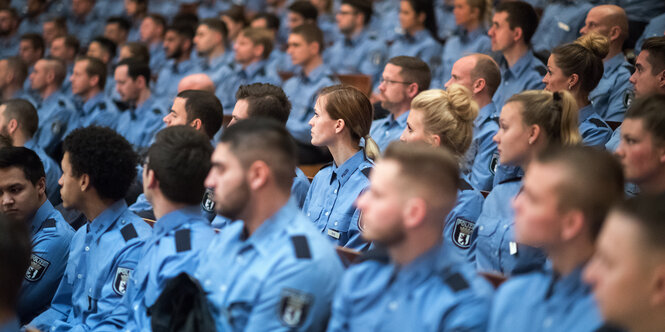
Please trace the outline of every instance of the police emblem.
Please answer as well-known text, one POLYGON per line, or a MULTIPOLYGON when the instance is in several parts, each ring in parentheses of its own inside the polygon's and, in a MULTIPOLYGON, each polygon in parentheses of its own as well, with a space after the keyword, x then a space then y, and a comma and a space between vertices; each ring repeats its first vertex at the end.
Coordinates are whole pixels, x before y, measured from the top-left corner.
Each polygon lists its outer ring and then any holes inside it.
POLYGON ((31 254, 30 264, 25 274, 25 278, 27 281, 34 282, 39 281, 43 276, 46 270, 50 264, 46 259, 41 258, 34 254, 31 254))
POLYGON ((130 276, 132 269, 120 267, 118 267, 113 283, 113 290, 119 295, 124 295, 127 289, 128 284, 130 276))
POLYGON ((207 188, 202 201, 201 205, 203 210, 211 214, 214 210, 215 204, 213 200, 214 194, 214 193, 211 189, 207 188))
POLYGON ((278 314, 281 322, 286 326, 290 328, 294 328, 300 326, 306 320, 312 300, 312 295, 292 289, 284 289, 281 294, 281 298, 278 305, 278 314))
POLYGON ((463 249, 469 248, 471 243, 471 236, 473 232, 475 226, 475 222, 468 221, 462 218, 456 218, 454 228, 452 235, 452 239, 454 244, 463 249))
POLYGON ((54 121, 51 126, 52 133, 55 135, 58 135, 62 133, 64 128, 63 124, 58 121, 54 121))
POLYGON ((628 89, 624 92, 623 97, 623 104, 625 108, 629 108, 634 98, 634 92, 629 89, 628 89))
POLYGON ((499 156, 498 152, 495 152, 493 155, 489 165, 489 169, 492 174, 496 174, 496 171, 498 167, 499 163, 499 156))

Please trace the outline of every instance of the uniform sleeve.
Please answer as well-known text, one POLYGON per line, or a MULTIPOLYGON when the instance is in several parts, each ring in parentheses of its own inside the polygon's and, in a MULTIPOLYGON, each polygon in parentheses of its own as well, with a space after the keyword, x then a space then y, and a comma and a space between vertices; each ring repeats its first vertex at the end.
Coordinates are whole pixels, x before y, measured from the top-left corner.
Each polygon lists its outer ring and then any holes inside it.
POLYGON ((601 148, 605 149, 605 145, 611 137, 612 133, 611 128, 607 127, 594 126, 589 124, 585 126, 580 126, 581 134, 583 138, 583 144, 589 146, 601 148))
POLYGON ((350 302, 346 295, 350 291, 349 287, 354 279, 352 271, 347 270, 340 283, 340 286, 336 292, 332 302, 331 310, 331 314, 326 331, 331 332, 341 332, 348 331, 349 329, 351 313, 353 312, 352 302, 350 302))
POLYGON ((348 234, 348 240, 344 247, 352 249, 359 251, 363 251, 368 249, 368 245, 366 241, 362 237, 358 225, 360 214, 360 210, 356 209, 353 214, 352 218, 349 223, 348 234))
POLYGON ((606 112, 606 116, 605 121, 614 121, 619 122, 623 121, 626 110, 626 105, 624 101, 626 94, 632 90, 632 85, 629 81, 630 76, 629 72, 624 75, 618 76, 615 82, 617 86, 615 88, 611 89, 609 98, 608 109, 606 112))
POLYGON ((385 64, 387 60, 387 48, 379 42, 371 44, 371 48, 366 55, 362 60, 359 67, 359 70, 362 74, 370 76, 372 79, 372 84, 378 88, 379 81, 385 64))
POLYGON ((31 321, 28 325, 36 328, 42 331, 49 331, 51 326, 55 326, 60 324, 64 324, 72 309, 73 277, 73 276, 68 277, 68 274, 73 274, 73 271, 67 271, 64 277, 62 278, 51 303, 50 308, 42 313, 31 321))
POLYGON ((477 152, 473 161, 472 170, 470 177, 470 182, 476 189, 488 191, 492 190, 496 166, 498 165, 497 145, 493 142, 492 138, 496 134, 496 130, 484 130, 484 134, 479 139, 479 143, 477 152))

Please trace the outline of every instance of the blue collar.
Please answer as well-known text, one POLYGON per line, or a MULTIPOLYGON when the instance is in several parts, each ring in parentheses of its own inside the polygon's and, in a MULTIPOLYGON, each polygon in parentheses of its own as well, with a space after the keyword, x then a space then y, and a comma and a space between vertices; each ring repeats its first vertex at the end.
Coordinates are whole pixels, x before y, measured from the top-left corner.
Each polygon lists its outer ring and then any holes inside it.
POLYGON ((193 206, 190 206, 168 213, 155 222, 153 230, 153 237, 161 237, 167 233, 178 228, 183 225, 191 223, 192 220, 201 220, 201 215, 200 208, 197 204, 193 206))
POLYGON ((582 108, 578 111, 578 125, 580 124, 593 114, 594 112, 593 104, 590 103, 590 104, 582 108))
POLYGON ((466 29, 460 27, 457 32, 460 37, 461 41, 467 42, 472 40, 476 40, 478 38, 483 35, 487 35, 487 31, 481 26, 471 31, 464 30, 466 29))
POLYGON ((489 119, 492 119, 495 115, 497 111, 494 103, 490 101, 490 103, 486 105, 480 109, 477 117, 474 121, 474 127, 478 127, 483 123, 489 119))
POLYGON ((124 199, 120 199, 111 205, 87 225, 88 229, 88 232, 92 234, 93 240, 96 242, 101 236, 107 230, 112 227, 115 222, 120 216, 123 213, 127 210, 127 206, 124 199))
POLYGON ((398 276, 396 282, 410 286, 419 284, 423 280, 424 280, 437 271, 441 265, 441 254, 443 251, 441 247, 441 243, 434 246, 414 260, 403 266, 399 266, 395 265, 395 272, 398 276))
POLYGON ((604 63, 604 77, 609 75, 614 72, 623 65, 627 63, 622 53, 620 53, 605 62, 604 63))
POLYGON ((239 66, 238 68, 240 68, 240 72, 244 72, 245 73, 247 78, 254 77, 255 77, 258 72, 264 70, 262 71, 266 70, 264 68, 266 64, 266 60, 259 60, 261 61, 254 62, 250 64, 245 68, 243 70, 243 68, 239 66))
POLYGON ((27 141, 24 143, 24 147, 29 149, 35 151, 40 148, 37 146, 37 142, 33 139, 35 138, 31 138, 31 139, 27 141))
POLYGON ((356 35, 349 38, 344 37, 344 42, 345 46, 352 47, 358 45, 365 37, 367 33, 367 28, 365 28, 362 30, 356 35))
POLYGON ((426 38, 430 36, 430 32, 426 29, 423 29, 411 35, 409 35, 409 34, 405 32, 403 36, 406 41, 410 43, 415 43, 426 39, 426 38))
POLYGON ((328 68, 325 64, 321 64, 320 66, 311 71, 309 75, 306 75, 302 69, 300 71, 300 76, 299 74, 301 81, 302 81, 306 83, 314 82, 318 82, 321 78, 327 75, 331 74, 328 68))
POLYGON ((502 71, 505 77, 505 73, 508 72, 514 77, 518 77, 522 75, 530 66, 531 62, 535 59, 532 50, 528 50, 512 67, 508 68, 507 63, 503 57, 501 62, 502 66, 502 71))
POLYGON ((85 114, 89 114, 91 113, 93 108, 99 103, 103 101, 104 97, 103 91, 102 93, 101 91, 93 97, 86 101, 83 106, 83 110, 85 114))
POLYGON ((581 264, 572 271, 567 276, 558 276, 552 268, 551 263, 546 264, 545 271, 551 276, 550 284, 545 294, 545 298, 549 298, 554 294, 560 294, 560 296, 572 299, 572 295, 580 291, 580 290, 585 294, 590 292, 591 287, 582 280, 583 271, 586 264, 581 264))
POLYGON ((283 234, 288 228, 293 227, 292 223, 298 216, 298 208, 289 200, 285 205, 263 223, 245 242, 246 245, 254 248, 261 256, 269 256, 273 254, 272 245, 274 239, 278 238, 283 240, 283 234))
POLYGON ((43 223, 55 209, 51 203, 47 199, 40 207, 32 218, 30 222, 31 231, 31 235, 34 236, 40 229, 43 223))
POLYGON ((396 118, 395 118, 393 114, 389 114, 387 118, 386 124, 393 126, 395 123, 401 126, 406 126, 407 121, 410 110, 408 110, 402 114, 396 118))
POLYGON ((340 186, 343 186, 346 182, 365 160, 365 156, 363 148, 357 152, 347 160, 340 166, 338 166, 333 162, 332 169, 331 184, 333 180, 337 180, 340 182, 340 186))

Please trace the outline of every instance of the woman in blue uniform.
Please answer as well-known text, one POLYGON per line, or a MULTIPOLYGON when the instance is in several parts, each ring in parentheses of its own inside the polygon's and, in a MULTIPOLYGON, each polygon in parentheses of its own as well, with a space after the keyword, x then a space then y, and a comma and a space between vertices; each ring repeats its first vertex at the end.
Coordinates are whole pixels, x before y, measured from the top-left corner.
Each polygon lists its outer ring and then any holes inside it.
MULTIPOLYGON (((499 152, 499 162, 504 165, 517 166, 526 170, 530 162, 538 152, 551 145, 569 145, 578 144, 581 140, 577 125, 577 106, 573 95, 566 91, 553 93, 548 91, 529 90, 513 96, 508 99, 501 112, 499 120, 499 129, 494 138, 499 152)), ((514 216, 511 202, 522 188, 522 176, 501 181, 490 193, 484 203, 474 231, 474 238, 470 252, 470 259, 475 262, 477 269, 484 272, 498 273, 507 276, 517 273, 526 272, 541 267, 545 260, 545 256, 540 250, 516 243, 514 232, 514 216)))
POLYGON ((350 86, 336 85, 321 90, 315 105, 315 114, 309 123, 312 127, 311 132, 313 146, 327 147, 333 158, 333 163, 321 169, 313 179, 303 206, 303 211, 316 225, 326 235, 337 245, 359 250, 367 249, 367 244, 361 239, 358 223, 360 211, 356 209, 354 201, 369 184, 368 174, 373 164, 372 159, 379 157, 379 148, 369 134, 373 115, 373 108, 368 98, 359 90, 350 86), (361 138, 366 142, 364 148, 359 145, 361 138))
POLYGON ((612 130, 609 126, 600 116, 601 110, 595 110, 589 99, 589 94, 598 84, 602 78, 604 70, 603 59, 609 52, 609 43, 606 37, 596 33, 589 33, 579 38, 574 42, 554 48, 548 60, 547 67, 547 72, 542 81, 546 84, 545 90, 552 91, 560 91, 567 90, 571 92, 576 101, 578 108, 578 122, 583 144, 596 147, 603 148, 612 136, 612 130))
MULTIPOLYGON (((478 106, 472 99, 471 91, 460 85, 452 84, 446 91, 437 89, 423 91, 411 101, 411 111, 407 120, 407 126, 401 137, 402 141, 410 142, 421 141, 434 146, 439 146, 451 150, 461 161, 471 143, 473 130, 473 122, 478 112, 478 106)), ((457 193, 457 201, 455 206, 448 215, 445 221, 443 242, 446 255, 466 260, 471 243, 471 236, 485 198, 462 178, 462 184, 457 193)))

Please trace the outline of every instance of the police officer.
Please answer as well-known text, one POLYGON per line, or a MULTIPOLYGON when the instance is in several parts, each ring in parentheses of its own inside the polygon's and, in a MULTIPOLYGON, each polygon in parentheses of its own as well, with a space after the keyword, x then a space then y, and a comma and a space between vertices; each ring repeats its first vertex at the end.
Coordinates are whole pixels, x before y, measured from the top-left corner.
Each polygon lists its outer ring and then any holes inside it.
POLYGON ((71 35, 56 36, 50 44, 50 48, 49 52, 51 57, 61 60, 65 63, 67 74, 61 89, 63 93, 69 96, 72 96, 70 79, 78 51, 79 53, 80 44, 78 40, 75 36, 70 34, 71 35))
POLYGON ((49 199, 53 204, 58 204, 60 200, 58 180, 62 173, 58 165, 36 142, 34 135, 37 130, 39 121, 37 112, 33 105, 25 100, 19 99, 12 99, 0 105, 0 133, 10 138, 14 146, 23 146, 36 152, 39 156, 43 164, 46 175, 46 192, 49 199))
POLYGON ((259 82, 277 85, 281 85, 281 79, 273 68, 269 68, 267 59, 272 50, 273 46, 272 34, 267 29, 253 28, 249 27, 242 30, 239 34, 234 44, 235 61, 233 65, 228 67, 223 77, 222 82, 217 88, 216 93, 219 97, 223 107, 228 111, 232 110, 235 103, 234 95, 240 85, 255 83, 259 82))
POLYGON ((196 62, 190 58, 193 44, 192 43, 195 34, 194 27, 184 22, 179 22, 166 28, 163 44, 165 54, 167 61, 159 72, 153 92, 157 97, 167 100, 172 100, 175 96, 177 92, 177 84, 182 78, 192 73, 196 70, 196 62))
POLYGON ((527 169, 522 190, 513 203, 515 211, 515 240, 521 244, 542 248, 548 257, 548 264, 543 269, 511 278, 501 285, 494 299, 488 331, 531 331, 552 329, 566 331, 599 331, 604 325, 596 305, 592 298, 591 287, 583 281, 583 271, 595 249, 595 240, 611 205, 623 197, 623 179, 620 165, 608 152, 588 147, 577 146, 547 150, 532 161, 527 169))
POLYGON ((197 28, 195 36, 193 40, 197 51, 200 57, 199 70, 208 75, 217 86, 221 84, 222 74, 224 73, 223 68, 229 66, 233 61, 233 53, 226 49, 228 31, 224 23, 218 19, 210 18, 202 21, 197 28))
POLYGON ((106 82, 104 88, 105 95, 112 100, 118 100, 121 98, 117 94, 113 77, 112 65, 116 62, 117 44, 112 40, 102 36, 98 36, 93 39, 88 46, 86 54, 87 56, 101 60, 103 64, 107 67, 107 73, 109 73, 106 78, 106 82))
POLYGON ((212 156, 212 168, 205 182, 206 187, 214 188, 214 199, 217 212, 234 221, 215 238, 207 250, 195 276, 201 283, 207 294, 208 302, 212 307, 210 311, 216 322, 217 330, 267 331, 265 330, 323 331, 328 320, 331 301, 343 269, 342 265, 333 248, 289 199, 293 170, 296 166, 296 148, 288 132, 282 125, 266 119, 250 119, 241 121, 226 129, 212 156))
POLYGON ((370 133, 375 140, 380 149, 385 149, 389 143, 398 139, 406 127, 411 102, 420 91, 428 90, 431 79, 431 74, 430 69, 426 63, 416 57, 398 56, 389 60, 384 69, 378 89, 379 94, 378 98, 381 103, 381 107, 389 111, 390 114, 387 117, 373 121, 370 133))
POLYGON ((0 30, 2 30, 3 34, 0 38, 0 58, 5 58, 18 55, 19 41, 20 35, 18 32, 19 16, 16 10, 11 7, 7 6, 0 9, 0 20, 3 24, 0 24, 0 30))
POLYGON ((152 95, 149 84, 150 82, 151 72, 148 64, 131 59, 126 59, 118 63, 115 70, 115 75, 116 89, 123 102, 127 103, 128 109, 121 112, 115 126, 116 131, 122 135, 134 146, 136 150, 146 149, 153 140, 155 135, 164 125, 161 119, 166 113, 161 102, 152 95))
MULTIPOLYGON (((412 142, 420 141, 452 151, 458 161, 462 161, 472 141, 471 133, 473 129, 473 123, 478 112, 477 105, 473 103, 470 91, 458 84, 452 84, 445 90, 434 89, 421 92, 412 102, 412 109, 409 114, 408 125, 401 137, 401 141, 412 142)), ((471 241, 473 230, 483 204, 484 198, 480 192, 472 187, 461 175, 460 186, 457 192, 457 201, 445 220, 445 225, 443 231, 443 247, 449 257, 456 257, 462 261, 467 261, 468 250, 471 246, 471 241)))
POLYGON ((15 56, 1 59, 0 60, 0 72, 4 73, 0 79, 0 97, 2 101, 6 101, 10 99, 21 98, 29 101, 34 105, 36 104, 33 97, 24 90, 24 83, 28 74, 28 69, 26 65, 20 57, 15 56))
POLYGON ((143 173, 143 188, 146 196, 153 206, 157 220, 154 227, 152 236, 147 239, 135 272, 131 277, 124 300, 106 322, 126 331, 139 331, 150 330, 151 318, 147 312, 159 296, 167 282, 182 272, 193 274, 203 256, 202 251, 208 246, 214 235, 209 223, 200 213, 199 204, 205 190, 203 183, 210 168, 210 156, 213 150, 208 139, 204 134, 186 126, 175 126, 164 129, 158 133, 154 143, 149 148, 143 173), (123 323, 128 314, 127 323, 123 323))
POLYGON ((374 85, 380 80, 381 72, 387 58, 385 42, 369 30, 368 25, 372 16, 372 2, 360 0, 343 0, 336 15, 337 26, 344 38, 338 38, 331 47, 324 52, 324 60, 337 74, 362 74, 370 76, 374 85))
POLYGON ((299 73, 286 81, 283 86, 284 92, 292 103, 292 107, 287 124, 287 128, 298 142, 309 145, 311 140, 309 121, 314 113, 314 106, 317 94, 322 88, 333 85, 337 82, 330 68, 323 61, 321 53, 324 44, 322 31, 314 24, 305 24, 294 28, 289 36, 287 52, 295 65, 300 67, 299 73))
POLYGON ((105 126, 113 128, 118 115, 118 111, 112 103, 108 101, 104 93, 104 89, 107 79, 107 66, 99 59, 87 56, 77 58, 74 67, 73 72, 70 78, 71 83, 72 93, 80 97, 83 104, 80 110, 79 117, 79 126, 84 127, 92 125, 105 126))
POLYGON ((72 100, 65 95, 61 89, 67 73, 65 65, 62 61, 55 58, 48 58, 37 61, 33 71, 30 75, 31 88, 37 92, 41 101, 38 104, 39 125, 34 137, 38 145, 51 155, 55 153, 58 146, 64 138, 66 132, 78 126, 78 118, 79 114, 72 100))
POLYGON ((16 308, 18 300, 20 287, 24 277, 24 271, 28 268, 30 263, 31 245, 29 232, 24 224, 14 222, 0 214, 0 264, 4 267, 0 271, 0 278, 5 281, 4 286, 0 294, 0 310, 5 313, 0 324, 0 329, 8 331, 20 331, 19 322, 16 316, 16 308))
POLYGON ((556 46, 574 41, 578 36, 578 32, 585 24, 585 18, 588 12, 594 6, 587 0, 576 1, 568 0, 549 0, 544 8, 537 28, 532 39, 532 45, 534 52, 546 55, 556 46))
POLYGON ((363 237, 384 247, 386 252, 379 252, 347 270, 337 290, 332 306, 332 314, 327 331, 485 331, 491 299, 491 286, 467 266, 450 256, 442 249, 441 236, 444 226, 441 222, 454 204, 459 183, 458 160, 448 151, 427 146, 406 144, 397 142, 389 146, 371 174, 371 187, 358 200, 358 205, 363 213, 362 225, 363 237))
MULTIPOLYGON (((499 153, 499 163, 523 168, 533 159, 534 155, 550 145, 570 145, 577 144, 581 141, 576 118, 577 105, 572 95, 568 91, 554 93, 540 90, 530 90, 512 96, 504 106, 499 119, 500 127, 494 139, 497 144, 499 153), (546 118, 543 114, 549 114, 546 118)), ((519 192, 522 186, 522 178, 519 176, 502 181, 491 190, 484 203, 474 231, 474 237, 470 251, 470 259, 476 262, 476 270, 509 275, 526 272, 540 268, 545 262, 545 255, 539 250, 516 241, 514 233, 514 215, 509 203, 519 192)))
POLYGON ((86 45, 95 37, 101 35, 103 32, 103 28, 104 18, 100 17, 98 12, 94 10, 95 0, 71 0, 71 11, 67 16, 68 20, 67 23, 68 31, 76 35, 82 45, 86 45))
POLYGON ((92 126, 73 131, 65 140, 63 145, 64 155, 62 162, 64 171, 61 179, 63 207, 79 209, 90 221, 76 232, 72 240, 65 274, 51 303, 50 308, 31 321, 29 325, 45 331, 52 331, 76 329, 85 330, 91 329, 108 316, 116 305, 121 301, 140 256, 143 241, 151 234, 150 225, 129 211, 123 199, 135 175, 136 155, 127 141, 109 128, 92 126))
POLYGON ((498 5, 495 9, 492 21, 492 25, 488 32, 491 39, 492 51, 501 53, 503 58, 499 61, 502 77, 502 81, 493 98, 497 111, 501 110, 506 100, 512 96, 525 90, 535 90, 544 88, 544 84, 540 80, 546 73, 547 69, 534 55, 529 46, 531 39, 538 24, 538 18, 533 8, 529 4, 522 2, 505 2, 498 5))
POLYGON ((631 65, 625 60, 622 49, 624 42, 628 36, 628 21, 624 10, 618 6, 610 5, 601 5, 591 9, 587 15, 585 26, 579 31, 583 34, 595 32, 607 37, 609 41, 609 52, 603 60, 604 69, 603 76, 598 85, 589 95, 589 99, 601 118, 606 121, 622 121, 627 106, 626 99, 632 92, 632 87, 629 82, 631 65))
POLYGON ((500 84, 501 76, 499 67, 491 57, 483 54, 474 54, 460 58, 453 66, 451 79, 445 84, 446 88, 453 84, 459 84, 464 86, 472 92, 474 101, 478 104, 479 110, 478 115, 473 123, 473 139, 462 164, 462 171, 471 185, 478 190, 490 191, 493 186, 493 180, 498 164, 498 154, 496 144, 492 139, 498 130, 497 112, 496 107, 492 100, 494 94, 500 84))
POLYGON ((166 25, 166 21, 164 17, 158 14, 149 14, 141 21, 140 32, 140 41, 146 44, 150 53, 150 65, 152 73, 159 73, 166 62, 166 56, 163 42, 166 25))
MULTIPOLYGON (((21 36, 19 44, 19 57, 21 58, 28 68, 28 76, 33 72, 36 62, 40 59, 44 57, 45 51, 45 47, 44 40, 40 34, 34 33, 28 33, 21 36)), ((25 80, 23 86, 24 91, 34 97, 36 97, 36 92, 31 88, 29 80, 25 80)))
POLYGON ((63 275, 69 251, 70 242, 74 234, 74 230, 65 221, 62 216, 46 198, 46 180, 43 166, 37 154, 33 151, 23 147, 8 147, 0 149, 0 190, 2 201, 2 213, 12 221, 29 227, 33 245, 30 266, 26 272, 19 299, 18 315, 21 322, 28 322, 48 307, 63 275))
MULTIPOLYGON (((287 53, 281 50, 282 45, 276 45, 273 49, 268 58, 268 67, 269 67, 275 70, 279 73, 292 73, 296 72, 297 66, 293 65, 290 58, 287 53)), ((249 27, 267 29, 273 36, 273 40, 276 40, 280 27, 280 23, 279 19, 275 14, 269 13, 260 13, 252 19, 249 27)))

